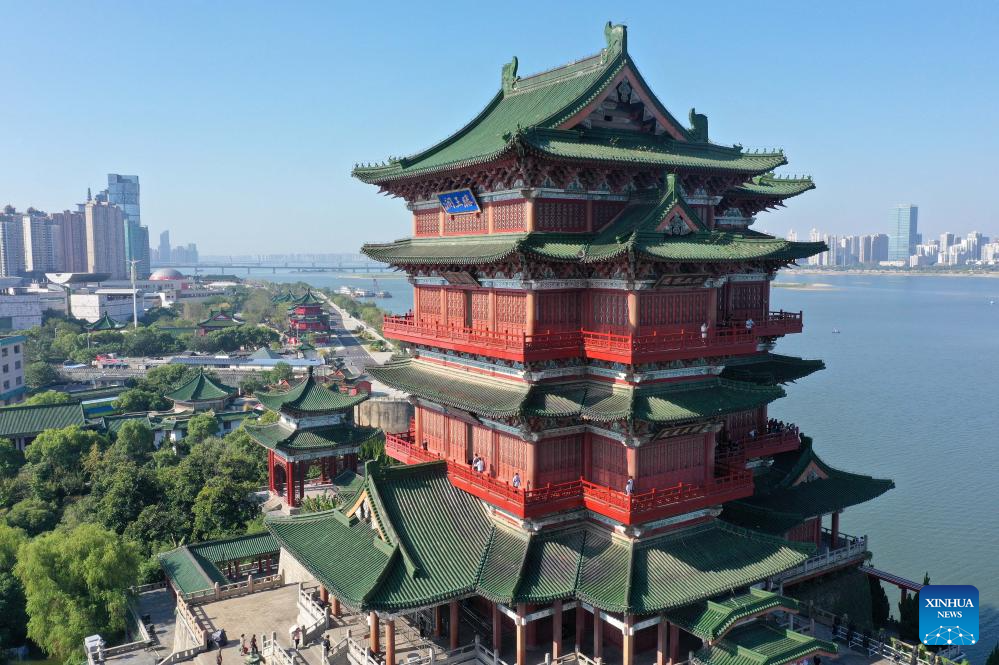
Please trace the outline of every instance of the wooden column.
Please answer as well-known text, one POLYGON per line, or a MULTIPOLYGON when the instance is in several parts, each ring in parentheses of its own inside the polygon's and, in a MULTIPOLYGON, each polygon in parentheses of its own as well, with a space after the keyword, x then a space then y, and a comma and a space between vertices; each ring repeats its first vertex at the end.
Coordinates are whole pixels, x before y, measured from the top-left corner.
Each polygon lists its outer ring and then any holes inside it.
POLYGON ((631 335, 635 335, 638 333, 639 321, 639 315, 638 294, 634 291, 628 291, 627 296, 628 324, 629 331, 631 335))
POLYGON ((385 623, 385 637, 386 645, 385 656, 387 665, 395 665, 396 661, 395 628, 394 619, 387 619, 385 623))
POLYGON ((524 225, 525 231, 530 232, 536 230, 536 207, 533 198, 534 194, 533 192, 525 191, 524 216, 524 225))
POLYGON ((593 213, 593 199, 587 199, 585 205, 585 209, 586 231, 591 232, 594 230, 593 226, 594 222, 593 213))
POLYGON ((679 662, 679 628, 676 624, 671 624, 669 630, 669 663, 672 665, 679 662))
POLYGON ((575 609, 575 644, 574 646, 576 651, 581 651, 585 628, 585 611, 582 606, 580 600, 575 609))
POLYGON ((622 661, 623 665, 634 665, 635 637, 632 630, 634 622, 634 615, 630 614, 625 614, 624 619, 624 626, 622 629, 622 661))
POLYGON ((831 520, 831 537, 830 550, 836 549, 838 545, 840 513, 837 511, 832 513, 831 520))
POLYGON ((526 652, 526 626, 524 621, 525 611, 525 607, 522 603, 517 606, 516 639, 516 665, 527 665, 526 652))
POLYGON ((536 293, 532 290, 527 290, 525 296, 525 333, 529 336, 535 333, 537 313, 536 300, 536 293))
POLYGON ((594 642, 593 647, 593 653, 594 659, 602 658, 603 638, 603 622, 600 616, 600 610, 594 606, 593 615, 594 626, 593 635, 594 642))
POLYGON ((521 444, 525 446, 525 466, 522 479, 523 483, 522 489, 533 489, 537 487, 537 480, 536 476, 537 468, 537 447, 535 443, 529 441, 525 441, 521 444))
POLYGON ((433 637, 438 638, 442 636, 442 606, 438 605, 433 608, 434 620, 433 637))
POLYGON ((559 658, 562 654, 562 639, 563 617, 563 603, 560 599, 553 603, 552 610, 553 610, 552 619, 552 642, 551 655, 553 659, 559 658))
POLYGON ((493 234, 495 230, 494 219, 494 212, 495 204, 490 203, 484 207, 483 214, 485 214, 487 222, 487 234, 493 234))
POLYGON ((717 326, 718 302, 718 288, 713 287, 708 289, 706 320, 705 321, 709 327, 709 334, 716 331, 715 330, 717 326))
POLYGON ((657 626, 657 650, 656 665, 667 665, 668 658, 667 647, 667 633, 669 625, 664 616, 660 616, 660 622, 657 626))
POLYGON ((492 650, 498 655, 502 647, 502 615, 500 611, 498 603, 493 603, 492 608, 492 629, 493 633, 492 640, 492 650))
POLYGON ((380 651, 379 619, 377 613, 372 610, 369 614, 369 646, 371 651, 376 653, 380 651))
POLYGON ((297 507, 296 498, 296 489, 295 476, 296 462, 289 461, 285 466, 286 475, 285 484, 285 495, 287 504, 292 508, 297 507))
POLYGON ((591 480, 592 478, 592 437, 590 432, 584 433, 582 445, 583 445, 582 457, 583 461, 582 475, 584 479, 591 480))
POLYGON ((450 603, 450 618, 449 622, 450 642, 450 649, 453 650, 458 648, 459 644, 459 620, 458 601, 453 599, 450 603))
POLYGON ((333 596, 330 601, 331 605, 331 612, 334 617, 341 618, 341 608, 339 599, 335 596, 333 596))

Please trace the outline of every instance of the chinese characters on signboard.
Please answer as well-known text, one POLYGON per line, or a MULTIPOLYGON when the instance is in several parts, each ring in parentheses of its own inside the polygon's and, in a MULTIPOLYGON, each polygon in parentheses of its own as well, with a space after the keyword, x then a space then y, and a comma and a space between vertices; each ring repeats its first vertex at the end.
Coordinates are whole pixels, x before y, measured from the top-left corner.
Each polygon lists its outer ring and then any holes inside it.
POLYGON ((441 193, 437 195, 441 206, 447 214, 460 214, 480 212, 481 210, 471 190, 466 188, 464 189, 441 193))

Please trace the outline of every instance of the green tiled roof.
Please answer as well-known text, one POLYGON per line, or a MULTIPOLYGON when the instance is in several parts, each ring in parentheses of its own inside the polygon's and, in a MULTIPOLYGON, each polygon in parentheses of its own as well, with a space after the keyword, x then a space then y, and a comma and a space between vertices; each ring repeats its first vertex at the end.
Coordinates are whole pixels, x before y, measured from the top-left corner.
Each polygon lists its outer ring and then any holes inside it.
POLYGON ((448 480, 445 464, 439 462, 386 468, 369 462, 365 490, 374 521, 386 538, 376 540, 374 529, 335 511, 292 518, 268 517, 265 523, 286 550, 347 603, 356 607, 398 611, 477 593, 501 602, 541 603, 560 598, 578 597, 605 610, 650 613, 684 606, 761 580, 801 563, 814 548, 753 532, 717 520, 680 529, 636 544, 594 526, 578 526, 534 535, 510 530, 489 518, 480 500, 455 488, 448 480))
POLYGON ((308 288, 302 296, 296 297, 290 300, 290 307, 301 306, 322 306, 325 302, 317 296, 308 288))
POLYGON ((364 182, 380 183, 466 167, 491 161, 518 150, 531 150, 557 159, 597 161, 678 169, 724 170, 750 174, 763 174, 786 162, 783 152, 747 153, 740 148, 730 148, 708 143, 695 133, 683 128, 649 89, 626 51, 626 27, 608 25, 605 31, 608 46, 599 54, 537 75, 521 78, 517 76, 517 59, 503 68, 503 86, 482 112, 455 134, 427 150, 380 165, 355 167, 353 174, 364 182), (679 137, 587 128, 580 124, 570 129, 561 128, 565 123, 593 102, 610 93, 610 85, 624 68, 630 69, 629 80, 636 88, 645 92, 650 105, 665 117, 666 122, 679 137))
POLYGON ((278 543, 269 532, 255 534, 220 540, 210 541, 189 545, 191 551, 214 563, 233 561, 253 558, 262 555, 276 552, 280 549, 278 543))
POLYGON ((111 318, 107 311, 105 311, 104 315, 95 322, 83 325, 88 332, 118 330, 126 327, 127 323, 117 321, 111 318))
POLYGON ((782 665, 818 653, 837 654, 837 646, 833 643, 790 631, 769 626, 757 621, 735 628, 718 644, 703 648, 695 653, 695 662, 705 665, 782 665))
POLYGON ((525 383, 493 379, 454 368, 443 368, 427 363, 407 359, 369 368, 369 372, 373 378, 392 387, 437 403, 493 417, 511 416, 520 412, 522 404, 528 393, 529 385, 525 383))
POLYGON ((283 356, 266 346, 262 346, 249 355, 250 358, 255 359, 275 359, 279 360, 283 358, 283 356))
POLYGON ((333 480, 337 496, 342 502, 345 505, 351 504, 364 487, 364 477, 348 469, 346 469, 333 480))
POLYGON ((747 593, 734 596, 719 601, 707 600, 670 611, 667 615, 669 621, 703 640, 712 642, 723 636, 732 626, 746 618, 778 609, 797 611, 799 604, 797 600, 764 590, 751 588, 747 593))
POLYGON ((186 546, 182 546, 176 549, 158 555, 159 562, 165 573, 171 582, 182 595, 190 594, 212 588, 216 582, 227 585, 228 580, 212 562, 192 551, 186 546))
POLYGON ((729 190, 724 195, 729 198, 764 198, 783 199, 793 197, 815 188, 815 185, 811 177, 797 178, 775 176, 772 172, 750 178, 747 182, 729 190))
POLYGON ((811 438, 803 436, 800 450, 775 455, 772 467, 755 478, 756 492, 751 498, 726 504, 722 517, 734 523, 775 533, 783 533, 806 519, 833 512, 874 499, 894 487, 894 481, 841 471, 829 466, 814 453, 811 438), (812 465, 826 476, 793 484, 812 465))
POLYGON ((767 352, 751 356, 735 357, 726 360, 725 368, 721 376, 728 379, 748 381, 765 385, 776 385, 795 381, 825 368, 824 362, 820 360, 804 359, 796 357, 777 354, 767 352))
POLYGON ((102 418, 102 423, 105 430, 112 435, 116 434, 123 424, 130 421, 136 421, 151 429, 153 428, 153 423, 145 413, 140 414, 128 414, 113 416, 106 416, 102 418))
POLYGON ((196 376, 164 396, 169 400, 183 402, 194 402, 224 399, 235 394, 238 390, 215 380, 209 376, 201 369, 196 376))
POLYGON ((320 450, 357 447, 379 435, 380 431, 376 428, 344 425, 314 428, 292 429, 280 423, 273 423, 261 426, 246 426, 245 430, 254 441, 267 448, 291 453, 300 452, 314 452, 320 450))
POLYGON ((59 429, 71 426, 85 426, 87 422, 82 405, 78 403, 25 406, 17 406, 0 408, 0 437, 18 437, 34 435, 48 429, 59 429))
POLYGON ((451 263, 456 264, 484 264, 493 263, 504 259, 519 249, 529 234, 508 234, 402 239, 391 243, 373 244, 365 244, 361 250, 374 260, 386 263, 425 264, 451 263))
POLYGON ((759 385, 717 378, 710 378, 657 385, 641 388, 616 387, 603 382, 593 381, 538 387, 534 389, 526 408, 526 414, 547 417, 559 417, 579 415, 585 419, 604 422, 630 418, 660 423, 675 422, 716 416, 761 406, 783 396, 785 392, 780 387, 759 385))
POLYGON ((222 329, 242 325, 243 321, 237 320, 230 314, 220 310, 218 311, 212 310, 206 319, 197 323, 198 328, 211 328, 222 329))
POLYGON ((324 385, 317 382, 313 376, 310 367, 310 372, 307 378, 286 391, 280 392, 258 393, 254 396, 266 407, 274 411, 279 411, 283 409, 290 409, 301 412, 317 412, 344 411, 362 402, 368 398, 368 393, 360 393, 353 395, 329 389, 324 385))

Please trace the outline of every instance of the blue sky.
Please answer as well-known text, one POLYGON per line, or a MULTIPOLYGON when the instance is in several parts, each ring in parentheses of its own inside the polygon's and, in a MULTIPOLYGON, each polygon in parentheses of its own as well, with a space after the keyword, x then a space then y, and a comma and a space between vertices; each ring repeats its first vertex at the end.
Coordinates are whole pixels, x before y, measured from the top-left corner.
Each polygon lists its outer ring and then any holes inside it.
POLYGON ((889 208, 902 201, 920 204, 920 229, 931 235, 945 230, 999 233, 999 210, 988 193, 996 186, 999 112, 999 3, 973 2, 765 2, 571 3, 263 2, 4 2, 0 3, 3 37, 0 41, 0 202, 60 211, 84 199, 87 186, 103 189, 108 171, 141 175, 143 218, 154 236, 169 227, 175 243, 197 242, 203 253, 352 252, 364 241, 392 239, 409 233, 409 218, 402 204, 348 177, 352 164, 420 150, 462 126, 489 100, 499 86, 501 65, 517 54, 523 75, 594 53, 603 46, 602 25, 609 19, 629 25, 629 50, 660 99, 681 119, 692 105, 709 116, 713 141, 786 149, 791 163, 783 172, 813 174, 820 189, 790 201, 787 209, 764 216, 758 225, 773 232, 818 228, 839 233, 886 230, 889 208))

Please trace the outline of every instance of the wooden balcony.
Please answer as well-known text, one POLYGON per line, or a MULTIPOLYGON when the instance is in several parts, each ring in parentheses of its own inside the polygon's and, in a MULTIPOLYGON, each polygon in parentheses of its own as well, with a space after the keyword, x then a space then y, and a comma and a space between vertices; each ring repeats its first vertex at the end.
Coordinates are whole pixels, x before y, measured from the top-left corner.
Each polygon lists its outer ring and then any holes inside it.
POLYGON ((500 332, 471 328, 419 322, 411 315, 399 316, 388 316, 384 318, 383 333, 386 337, 412 343, 425 344, 466 353, 483 354, 507 360, 528 361, 575 357, 580 355, 580 339, 578 331, 558 332, 543 332, 530 335, 522 333, 500 332))
POLYGON ((696 358, 708 355, 733 355, 754 353, 757 348, 757 333, 743 328, 716 328, 703 334, 700 330, 684 330, 638 335, 625 335, 582 330, 583 347, 587 358, 631 364, 635 363, 696 358))
POLYGON ((731 464, 737 464, 753 458, 766 457, 796 450, 800 447, 800 434, 797 426, 781 423, 781 430, 753 437, 748 437, 734 441, 731 445, 719 449, 716 455, 716 460, 731 464))
MULTIPOLYGON (((454 486, 518 517, 529 518, 583 507, 627 525, 637 524, 678 515, 751 495, 753 491, 752 473, 746 470, 723 467, 724 475, 715 478, 707 485, 682 484, 632 495, 582 479, 530 489, 515 488, 486 474, 474 471, 467 465, 447 460, 449 478, 454 486)), ((393 458, 406 464, 441 460, 439 456, 416 445, 413 432, 402 434, 386 434, 385 453, 393 458)))
POLYGON ((782 336, 788 334, 802 333, 803 327, 803 319, 802 312, 786 312, 782 310, 769 312, 765 321, 754 322, 753 332, 760 337, 765 337, 782 336))

